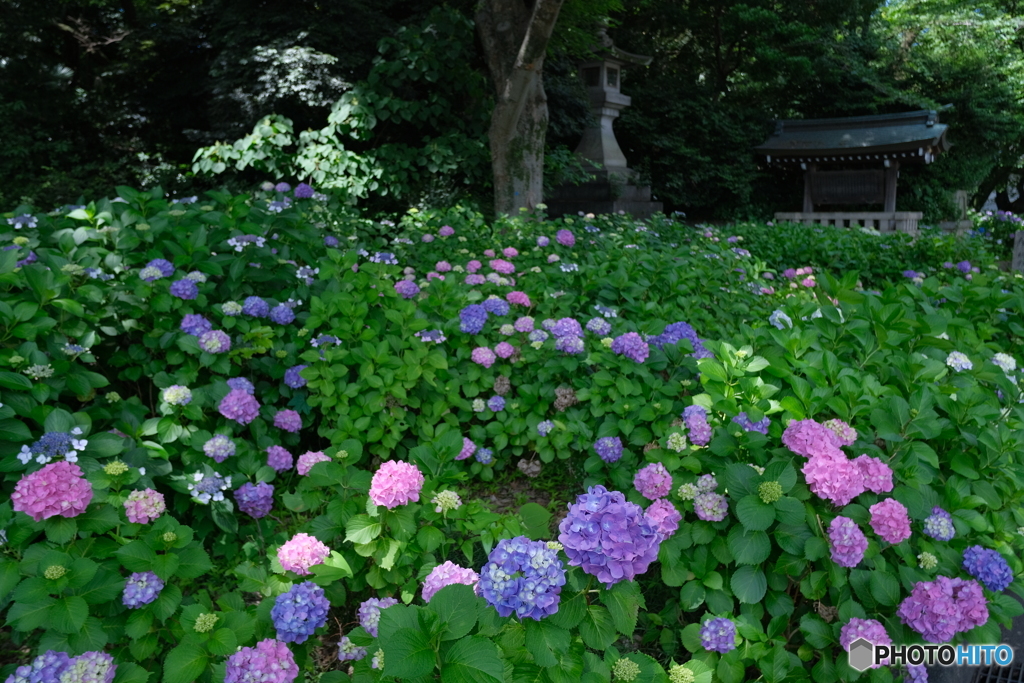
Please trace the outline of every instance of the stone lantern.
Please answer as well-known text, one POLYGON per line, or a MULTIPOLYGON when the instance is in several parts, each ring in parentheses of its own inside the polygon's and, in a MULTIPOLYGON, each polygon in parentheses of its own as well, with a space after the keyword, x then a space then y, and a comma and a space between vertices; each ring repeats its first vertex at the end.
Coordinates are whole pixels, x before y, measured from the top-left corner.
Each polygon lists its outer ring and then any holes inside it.
POLYGON ((552 216, 576 213, 610 213, 624 211, 638 217, 648 217, 662 210, 662 203, 651 201, 650 188, 633 185, 637 174, 628 167, 627 161, 615 137, 613 123, 621 111, 630 105, 632 98, 621 93, 622 69, 627 65, 647 66, 652 61, 652 57, 631 54, 615 46, 605 29, 601 28, 598 34, 599 43, 594 59, 581 63, 579 69, 588 93, 595 122, 585 130, 575 152, 581 159, 585 168, 596 178, 592 181, 578 186, 564 186, 557 188, 547 203, 552 216))

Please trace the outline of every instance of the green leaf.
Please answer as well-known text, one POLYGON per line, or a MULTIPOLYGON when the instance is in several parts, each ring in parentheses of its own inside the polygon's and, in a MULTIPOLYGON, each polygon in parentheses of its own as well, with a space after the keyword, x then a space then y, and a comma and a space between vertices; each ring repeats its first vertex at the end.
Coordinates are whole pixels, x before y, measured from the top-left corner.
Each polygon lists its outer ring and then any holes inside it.
POLYGON ((734 573, 730 581, 731 589, 741 603, 754 604, 759 603, 763 598, 767 589, 767 580, 763 571, 750 565, 739 567, 734 573))
POLYGON ((182 591, 178 586, 171 584, 167 584, 156 599, 150 606, 151 610, 158 619, 165 620, 171 617, 177 609, 182 599, 182 591))
POLYGON ((223 656, 233 654, 236 650, 238 646, 238 638, 232 629, 228 628, 220 628, 212 633, 206 645, 211 654, 223 656))
POLYGON ((600 651, 606 650, 617 638, 616 631, 610 615, 606 608, 596 605, 591 605, 587 610, 583 620, 579 626, 580 633, 585 644, 592 649, 600 651))
POLYGON ((816 649, 822 650, 829 646, 833 641, 832 630, 820 617, 807 613, 802 616, 800 620, 800 628, 809 644, 816 649))
POLYGON ((771 553, 771 542, 767 534, 763 531, 747 531, 737 526, 731 530, 727 540, 729 549, 738 565, 759 565, 766 561, 771 553))
POLYGON ((800 525, 804 523, 806 518, 806 512, 803 503, 795 498, 784 496, 774 503, 777 517, 781 524, 788 525, 800 525))
POLYGON ((115 552, 123 566, 130 571, 135 572, 140 572, 151 571, 156 559, 156 552, 141 540, 135 540, 122 547, 115 552))
POLYGON ((117 526, 121 521, 115 509, 109 505, 100 505, 98 506, 91 506, 83 513, 74 518, 78 525, 80 531, 102 534, 117 526))
POLYGON ((149 677, 152 673, 137 664, 120 662, 117 666, 113 683, 147 683, 149 677))
MULTIPOLYGON (((441 671, 441 679, 443 683, 502 683, 504 679, 504 666, 497 647, 491 640, 477 635, 457 641, 446 653, 441 671)), ((385 670, 389 665, 385 651, 385 670)))
POLYGON ((152 564, 152 572, 165 581, 169 580, 173 576, 178 567, 180 561, 178 555, 171 553, 157 555, 152 564))
MULTIPOLYGON (((12 390, 31 390, 33 385, 31 381, 23 375, 7 371, 0 371, 0 387, 12 390)), ((31 432, 27 437, 20 440, 26 440, 31 439, 31 432)), ((28 431, 23 424, 21 427, 28 431)))
POLYGON ((435 653, 428 634, 420 629, 400 628, 387 639, 378 639, 384 651, 384 675, 399 678, 415 678, 429 673, 435 668, 435 653))
POLYGON ((723 477, 723 484, 728 491, 730 497, 734 499, 741 499, 749 495, 756 495, 759 476, 755 470, 746 464, 735 463, 726 467, 723 477))
POLYGON ((700 581, 688 581, 682 588, 680 592, 680 601, 683 608, 688 611, 696 610, 700 605, 704 603, 706 596, 706 590, 700 581))
POLYGON ((758 495, 751 494, 742 498, 736 506, 736 514, 744 528, 750 531, 764 531, 775 521, 775 507, 762 501, 758 495))
POLYGON ((617 630, 624 635, 631 636, 636 628, 639 609, 645 604, 643 598, 636 581, 619 581, 609 590, 602 590, 599 594, 601 601, 608 609, 614 625, 617 630))
POLYGON ((169 652, 163 662, 164 673, 163 678, 164 683, 190 683, 203 674, 209 663, 209 658, 205 651, 197 644, 189 640, 185 640, 169 652))
POLYGON ((550 536, 549 523, 552 516, 550 512, 538 504, 530 502, 520 507, 519 513, 523 520, 525 526, 526 535, 533 540, 541 539, 550 536))
POLYGON ((453 640, 463 637, 471 631, 477 620, 477 598, 472 587, 460 584, 453 584, 444 587, 431 597, 429 609, 437 614, 445 628, 441 635, 441 640, 453 640))
POLYGON ((575 593, 570 599, 563 598, 556 613, 546 619, 561 628, 570 629, 575 628, 583 619, 586 613, 587 605, 585 597, 583 593, 575 593))
POLYGON ((318 585, 325 586, 336 581, 346 578, 352 578, 353 574, 351 569, 344 557, 337 551, 332 551, 322 564, 315 565, 310 569, 317 578, 313 581, 318 585))
POLYGON ((21 579, 21 577, 18 563, 11 560, 3 560, 0 564, 0 602, 17 586, 21 579))
POLYGON ((174 575, 183 579, 194 579, 206 573, 212 569, 212 563, 206 551, 201 547, 197 545, 193 545, 178 551, 177 557, 179 561, 177 567, 174 571, 174 575))
POLYGON ((125 628, 125 634, 130 638, 134 640, 140 638, 149 633, 153 623, 154 617, 151 611, 143 609, 133 610, 126 623, 125 628))
POLYGON ((44 527, 47 538, 50 542, 59 545, 63 545, 69 542, 77 533, 78 528, 76 520, 59 516, 54 516, 44 521, 44 527))
POLYGON ((11 443, 15 443, 29 441, 32 439, 32 434, 26 425, 22 422, 15 419, 8 418, 0 420, 0 440, 11 443))
POLYGON ((548 620, 536 621, 532 619, 524 619, 523 623, 525 630, 525 647, 533 656, 536 663, 542 667, 552 667, 557 665, 559 661, 558 655, 565 652, 569 647, 571 639, 570 632, 551 624, 548 620))
POLYGON ((898 579, 894 576, 886 572, 876 570, 871 572, 870 581, 870 590, 873 597, 881 604, 885 606, 892 606, 898 604, 900 597, 900 587, 898 579))
POLYGON ((50 611, 56 601, 52 598, 47 598, 30 603, 23 603, 19 602, 12 605, 7 615, 7 623, 13 623, 17 631, 30 631, 49 623, 50 617, 50 611))
POLYGON ((69 634, 76 633, 81 629, 89 615, 88 605, 84 599, 78 596, 67 596, 57 600, 50 611, 48 625, 59 632, 69 634))
POLYGON ((375 521, 367 515, 355 515, 346 523, 346 536, 345 540, 357 544, 363 544, 368 543, 379 536, 382 531, 382 525, 379 521, 375 521))

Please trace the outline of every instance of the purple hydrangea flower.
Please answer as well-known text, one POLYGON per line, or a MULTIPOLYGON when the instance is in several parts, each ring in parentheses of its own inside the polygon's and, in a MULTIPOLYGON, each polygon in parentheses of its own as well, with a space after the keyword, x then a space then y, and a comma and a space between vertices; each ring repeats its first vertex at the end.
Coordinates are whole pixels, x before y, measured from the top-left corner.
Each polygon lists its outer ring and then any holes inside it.
POLYGON ((154 602, 165 584, 154 572, 146 572, 134 572, 129 578, 123 591, 122 602, 128 608, 135 609, 154 602))
POLYGON ((554 336, 559 338, 568 336, 583 337, 583 330, 579 322, 572 318, 563 318, 551 325, 550 330, 554 336))
POLYGON ((271 611, 271 615, 279 640, 286 642, 303 643, 319 628, 326 624, 330 604, 325 596, 324 589, 309 581, 294 586, 287 592, 278 596, 271 611))
POLYGON ((405 299, 412 299, 420 293, 420 288, 413 282, 409 280, 400 280, 394 284, 394 288, 398 294, 399 294, 405 299))
MULTIPOLYGON (((841 647, 848 652, 851 644, 858 639, 862 638, 875 645, 891 645, 892 641, 881 622, 873 619, 861 619, 854 617, 841 628, 840 641, 841 647)), ((889 664, 889 660, 885 659, 878 664, 872 664, 870 668, 876 668, 880 666, 889 664)))
POLYGON ((651 463, 638 471, 634 478, 634 486, 639 493, 650 500, 655 500, 666 497, 672 490, 672 477, 662 463, 651 463))
POLYGON ((668 325, 665 329, 662 334, 651 338, 647 341, 660 349, 667 345, 674 345, 685 339, 689 341, 694 349, 693 357, 698 359, 713 357, 713 354, 704 347, 702 341, 698 337, 693 327, 685 322, 679 322, 668 325))
POLYGON ((68 668, 64 670, 59 679, 59 683, 112 683, 117 667, 112 656, 104 652, 96 651, 90 651, 71 659, 68 668))
POLYGON ((300 431, 302 427, 302 418, 296 411, 289 409, 284 409, 275 414, 273 422, 274 426, 283 430, 294 433, 300 431))
POLYGON ((302 370, 309 366, 303 364, 301 365, 294 366, 286 370, 284 377, 284 382, 289 388, 296 389, 306 386, 307 382, 300 374, 302 370))
POLYGON ((289 451, 282 447, 274 445, 267 448, 267 465, 279 472, 293 468, 294 457, 289 451))
POLYGON ((285 303, 281 303, 270 310, 269 317, 272 322, 283 325, 292 323, 295 319, 295 314, 291 306, 285 303))
POLYGON ((951 514, 940 507, 934 507, 930 516, 925 519, 924 526, 924 533, 933 538, 940 541, 948 541, 954 538, 956 532, 953 523, 951 514))
POLYGON ((476 449, 474 457, 480 464, 487 465, 491 464, 493 461, 493 450, 488 448, 481 447, 476 449))
POLYGON ((554 428, 554 424, 551 420, 546 420, 539 423, 537 427, 538 432, 541 437, 546 437, 550 431, 550 430, 554 428))
POLYGON ((234 492, 235 497, 239 510, 256 519, 264 517, 269 513, 273 505, 273 499, 274 487, 268 483, 262 482, 255 484, 247 482, 234 492))
POLYGON ((556 236, 556 240, 560 245, 568 247, 573 247, 576 242, 575 238, 572 232, 566 229, 557 231, 556 236))
POLYGON ((595 442, 593 447, 602 460, 610 464, 616 462, 622 457, 623 447, 620 437, 604 437, 599 439, 595 442))
POLYGON ((868 545, 867 538, 853 520, 842 516, 838 516, 832 520, 829 529, 829 537, 832 546, 831 555, 833 561, 840 566, 849 568, 857 566, 863 558, 868 545))
POLYGON ((965 260, 956 264, 956 268, 961 272, 965 274, 971 272, 972 267, 970 262, 965 260))
POLYGON ((249 316, 262 318, 268 316, 270 309, 269 304, 262 298, 255 296, 250 296, 245 299, 242 306, 242 313, 249 316))
POLYGON ((733 621, 727 618, 712 618, 702 624, 700 631, 701 644, 707 650, 724 654, 735 649, 736 626, 733 621))
POLYGON ((489 409, 494 412, 499 412, 505 409, 505 399, 501 396, 495 396, 488 400, 487 404, 489 409))
POLYGON ((61 674, 69 668, 72 660, 67 653, 50 650, 35 658, 29 665, 20 666, 7 679, 5 683, 57 683, 60 679, 61 674))
POLYGON ((917 582, 909 596, 902 601, 896 613, 904 623, 920 634, 928 643, 946 643, 957 633, 967 631, 986 623, 990 615, 981 586, 975 581, 940 576, 931 582, 917 582))
POLYGON ((611 331, 612 328, 610 323, 609 323, 603 318, 598 317, 592 319, 587 323, 586 328, 589 331, 601 337, 607 336, 611 331))
POLYGON ((560 534, 558 538, 570 560, 569 565, 580 567, 610 588, 614 584, 624 580, 633 580, 636 575, 643 574, 657 557, 662 537, 639 505, 626 501, 623 494, 598 485, 590 488, 586 494, 578 496, 576 503, 570 505, 568 515, 559 525, 560 534))
POLYGON ((362 660, 367 654, 367 648, 357 646, 352 642, 348 636, 343 636, 338 644, 339 649, 338 658, 341 661, 355 661, 362 660))
POLYGON ((254 385, 248 379, 241 377, 228 379, 226 382, 230 389, 242 391, 254 397, 255 391, 254 385))
POLYGON ((517 319, 514 324, 513 327, 516 332, 525 333, 530 333, 534 331, 534 319, 529 316, 524 316, 517 319))
POLYGON ((236 454, 236 445, 228 436, 218 434, 209 439, 203 446, 204 453, 219 463, 236 454))
POLYGON ((543 236, 538 236, 536 242, 539 247, 547 247, 550 243, 550 238, 543 236))
POLYGON ((299 670, 294 658, 286 643, 266 638, 254 647, 242 647, 228 658, 224 683, 253 683, 257 681, 261 683, 292 683, 299 674, 299 670))
POLYGON ((530 342, 536 343, 540 342, 541 343, 545 342, 549 337, 548 331, 540 330, 534 330, 530 332, 528 338, 530 342))
POLYGON ((638 363, 643 363, 647 358, 649 354, 649 348, 647 343, 635 332, 628 332, 614 339, 611 348, 614 353, 618 355, 624 355, 628 358, 638 363))
POLYGON ((174 274, 175 269, 173 265, 168 261, 164 259, 154 259, 147 264, 143 270, 148 269, 155 269, 160 274, 148 277, 143 277, 144 281, 151 282, 162 277, 169 277, 174 274))
POLYGON ((708 491, 697 494, 694 499, 694 509, 699 519, 706 521, 718 522, 724 520, 727 514, 728 507, 726 498, 720 494, 708 491))
POLYGON ((381 611, 387 608, 398 604, 398 600, 394 598, 385 598, 381 599, 371 598, 361 603, 357 614, 360 625, 375 639, 378 635, 378 629, 381 611))
POLYGON ((770 424, 770 419, 766 417, 756 423, 751 421, 745 412, 741 412, 731 420, 747 432, 756 432, 767 435, 770 424))
POLYGON ((510 306, 508 302, 499 298, 488 298, 482 302, 482 306, 488 313, 499 316, 503 316, 509 314, 510 306))
POLYGON ((202 350, 209 353, 224 353, 231 350, 231 340, 229 335, 220 330, 210 330, 202 334, 199 338, 199 345, 202 350))
POLYGON ((275 185, 274 188, 277 192, 287 192, 291 190, 291 186, 287 183, 282 181, 275 185))
POLYGON ((716 490, 718 485, 716 477, 712 474, 704 474, 699 477, 696 483, 696 485, 698 492, 712 492, 716 490))
POLYGON ((184 300, 193 300, 197 298, 198 294, 198 285, 192 280, 185 278, 172 283, 169 290, 171 295, 184 300))
POLYGON ((242 390, 234 389, 223 398, 218 408, 220 414, 243 425, 248 425, 258 416, 260 405, 254 397, 242 390))
POLYGON ((328 235, 323 238, 324 246, 335 248, 339 246, 339 241, 336 236, 328 235))
POLYGON ((555 345, 556 350, 571 355, 577 355, 585 352, 585 345, 582 338, 570 335, 569 336, 557 337, 555 345))
POLYGON ((968 547, 964 552, 962 566, 969 574, 979 580, 989 590, 995 592, 1002 591, 1012 583, 1014 576, 1012 570, 1003 556, 995 550, 985 548, 979 545, 968 547))
POLYGON ((706 419, 706 411, 700 406, 690 406, 684 411, 683 418, 689 432, 689 437, 692 444, 699 446, 703 446, 708 444, 712 434, 712 430, 706 419), (700 410, 691 410, 691 408, 700 410))
POLYGON ((212 323, 203 316, 196 314, 186 314, 183 319, 179 329, 190 335, 198 337, 204 333, 212 329, 212 323))
POLYGON ((472 304, 462 309, 459 314, 461 322, 460 328, 462 332, 472 334, 477 334, 481 332, 487 319, 487 311, 482 305, 476 304, 472 304))
POLYGON ((294 190, 294 197, 298 199, 303 199, 312 198, 314 194, 314 189, 306 183, 299 183, 294 190))
POLYGON ((558 611, 561 587, 566 583, 564 564, 559 560, 557 552, 542 541, 532 541, 523 535, 514 538, 500 540, 488 557, 488 562, 481 570, 479 583, 480 595, 505 618, 514 613, 521 619, 529 618, 539 620, 558 611))

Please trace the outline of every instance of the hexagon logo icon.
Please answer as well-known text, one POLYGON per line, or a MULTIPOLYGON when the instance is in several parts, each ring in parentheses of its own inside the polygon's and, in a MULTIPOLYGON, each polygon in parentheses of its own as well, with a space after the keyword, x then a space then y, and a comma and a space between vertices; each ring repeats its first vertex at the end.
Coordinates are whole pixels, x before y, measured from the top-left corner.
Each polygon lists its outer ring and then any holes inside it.
POLYGON ((859 672, 863 672, 869 668, 874 664, 874 645, 863 638, 859 638, 850 644, 848 652, 849 654, 849 663, 851 667, 859 672))

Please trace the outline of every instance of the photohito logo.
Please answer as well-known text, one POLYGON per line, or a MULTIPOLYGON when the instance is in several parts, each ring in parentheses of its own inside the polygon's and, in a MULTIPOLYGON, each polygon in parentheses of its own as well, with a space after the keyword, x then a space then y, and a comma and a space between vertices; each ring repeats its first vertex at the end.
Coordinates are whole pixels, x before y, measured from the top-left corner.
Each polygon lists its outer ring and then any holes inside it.
POLYGON ((1014 651, 1012 647, 1004 644, 992 645, 924 645, 918 644, 901 646, 893 645, 876 646, 862 637, 850 643, 849 650, 849 665, 860 673, 876 665, 911 665, 972 666, 987 665, 1008 666, 1014 661, 1014 651))

